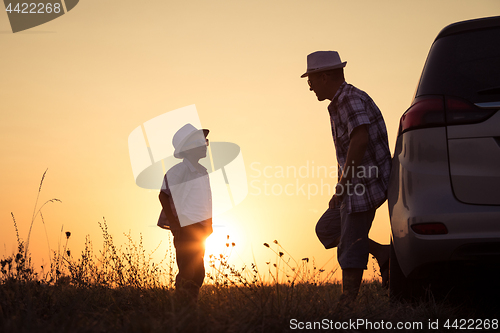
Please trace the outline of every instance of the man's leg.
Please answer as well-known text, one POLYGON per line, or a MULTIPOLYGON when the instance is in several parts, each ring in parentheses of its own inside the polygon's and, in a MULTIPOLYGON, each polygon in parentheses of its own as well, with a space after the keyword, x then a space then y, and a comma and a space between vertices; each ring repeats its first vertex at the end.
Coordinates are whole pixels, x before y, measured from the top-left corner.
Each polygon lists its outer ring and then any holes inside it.
POLYGON ((336 207, 338 208, 332 209, 328 208, 319 220, 316 225, 315 229, 317 236, 326 249, 334 248, 339 244, 341 233, 341 223, 340 208, 336 207))
POLYGON ((342 293, 341 302, 351 302, 355 300, 358 294, 362 280, 363 273, 364 269, 352 268, 347 268, 342 270, 342 293))
POLYGON ((383 287, 387 288, 388 286, 389 269, 390 249, 390 245, 386 245, 380 244, 370 239, 369 240, 369 251, 376 259, 378 263, 380 270, 380 274, 382 278, 382 283, 383 287))
POLYGON ((369 252, 376 258, 378 262, 382 264, 388 260, 389 260, 390 256, 390 245, 384 245, 376 242, 371 239, 369 239, 369 252))
POLYGON ((368 235, 375 213, 375 209, 365 212, 348 214, 346 208, 341 209, 341 238, 338 247, 338 260, 343 272, 343 287, 342 302, 351 302, 357 297, 362 279, 363 272, 366 268, 370 248, 368 235))
MULTIPOLYGON (((316 234, 326 249, 334 248, 338 246, 341 238, 341 215, 340 208, 327 209, 318 222, 316 226, 316 234)), ((377 243, 370 239, 368 239, 368 252, 375 256, 381 268, 382 281, 383 285, 388 279, 388 262, 390 255, 390 248, 388 245, 384 245, 377 243)), ((363 268, 357 271, 350 270, 344 279, 344 271, 343 274, 343 280, 347 281, 347 286, 353 286, 351 289, 351 294, 355 294, 357 295, 361 281, 363 272, 363 268)), ((371 213, 369 213, 367 218, 371 218, 366 235, 367 236, 373 217, 371 217, 371 213)), ((338 250, 338 255, 341 250, 338 250)))

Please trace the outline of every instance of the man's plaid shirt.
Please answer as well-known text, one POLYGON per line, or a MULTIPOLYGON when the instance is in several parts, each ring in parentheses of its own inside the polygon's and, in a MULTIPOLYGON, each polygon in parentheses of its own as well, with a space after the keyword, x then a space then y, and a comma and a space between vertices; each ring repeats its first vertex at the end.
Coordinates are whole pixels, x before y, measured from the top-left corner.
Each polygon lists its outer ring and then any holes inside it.
POLYGON ((391 157, 388 145, 388 137, 385 123, 380 111, 372 99, 364 92, 345 82, 343 82, 328 107, 330 115, 332 131, 339 168, 339 180, 344 168, 352 175, 354 170, 354 176, 351 181, 350 191, 351 195, 346 195, 347 187, 344 192, 344 199, 342 205, 346 205, 349 213, 363 212, 381 205, 386 199, 391 163, 391 157), (347 168, 352 162, 346 164, 347 153, 350 141, 350 136, 354 128, 366 124, 369 135, 369 142, 363 158, 357 169, 347 168))

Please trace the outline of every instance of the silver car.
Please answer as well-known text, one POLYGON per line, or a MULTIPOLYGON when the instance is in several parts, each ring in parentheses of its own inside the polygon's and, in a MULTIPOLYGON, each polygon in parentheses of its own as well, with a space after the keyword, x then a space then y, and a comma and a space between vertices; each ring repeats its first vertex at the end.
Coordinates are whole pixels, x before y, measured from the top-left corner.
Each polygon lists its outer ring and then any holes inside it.
POLYGON ((436 278, 444 271, 459 264, 463 267, 479 267, 494 266, 500 264, 500 111, 500 16, 454 23, 444 28, 434 40, 422 73, 412 106, 402 115, 393 160, 391 178, 388 193, 389 210, 392 233, 392 251, 390 273, 390 283, 391 295, 409 298, 421 296, 431 277, 436 278))

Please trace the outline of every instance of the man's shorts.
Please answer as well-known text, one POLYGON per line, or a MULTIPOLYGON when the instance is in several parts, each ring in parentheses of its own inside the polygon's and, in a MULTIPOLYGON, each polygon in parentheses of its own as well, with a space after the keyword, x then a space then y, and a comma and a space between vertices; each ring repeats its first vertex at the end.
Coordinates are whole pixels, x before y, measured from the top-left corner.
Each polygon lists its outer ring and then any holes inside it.
POLYGON ((356 268, 367 269, 367 265, 369 252, 369 245, 368 234, 375 215, 376 207, 368 211, 348 214, 343 204, 340 208, 328 209, 326 211, 319 220, 316 226, 316 234, 326 249, 337 247, 337 255, 338 261, 342 269, 351 268, 356 268))

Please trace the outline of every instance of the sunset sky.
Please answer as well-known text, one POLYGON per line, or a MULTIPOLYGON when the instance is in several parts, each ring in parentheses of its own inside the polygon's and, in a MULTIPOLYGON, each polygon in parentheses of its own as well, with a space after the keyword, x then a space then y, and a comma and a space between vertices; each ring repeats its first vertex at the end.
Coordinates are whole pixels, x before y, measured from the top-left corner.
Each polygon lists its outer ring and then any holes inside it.
MULTIPOLYGON (((327 207, 332 193, 326 193, 327 184, 333 189, 337 178, 311 173, 319 167, 336 168, 336 160, 327 109, 328 101, 319 102, 300 75, 306 71, 306 54, 319 50, 336 50, 347 64, 345 71, 346 81, 367 92, 381 109, 387 125, 391 153, 394 148, 399 118, 410 104, 430 46, 441 29, 454 22, 500 14, 500 0, 399 1, 275 1, 174 1, 82 0, 72 11, 50 22, 22 32, 12 33, 6 12, 0 12, 0 153, 2 157, 0 168, 0 256, 13 254, 16 247, 16 236, 11 214, 15 215, 21 237, 26 240, 42 173, 48 168, 38 205, 54 197, 62 201, 47 204, 42 210, 51 250, 57 250, 61 229, 73 233, 68 243, 75 256, 82 250, 86 235, 90 234, 96 253, 103 242, 98 222, 105 218, 117 244, 123 244, 129 231, 137 241, 141 233, 146 249, 151 252, 163 241, 154 258, 162 258, 167 248, 167 232, 155 226, 161 207, 157 191, 144 189, 135 184, 128 149, 128 136, 136 128, 151 118, 195 103, 203 127, 210 129, 210 141, 233 142, 240 146, 246 169, 249 193, 243 202, 213 220, 219 226, 212 237, 224 241, 227 232, 236 244, 232 257, 238 268, 257 260, 260 267, 276 257, 262 243, 277 240, 295 259, 314 258, 319 267, 330 260, 329 268, 337 266, 335 250, 325 250, 315 235, 315 224, 327 207), (302 167, 303 175, 298 177, 278 171, 302 167), (278 191, 288 185, 290 195, 278 191)), ((41 218, 36 218, 29 247, 37 264, 48 261, 49 249, 41 218)), ((388 244, 390 239, 387 203, 378 210, 370 235, 374 240, 388 244)))

